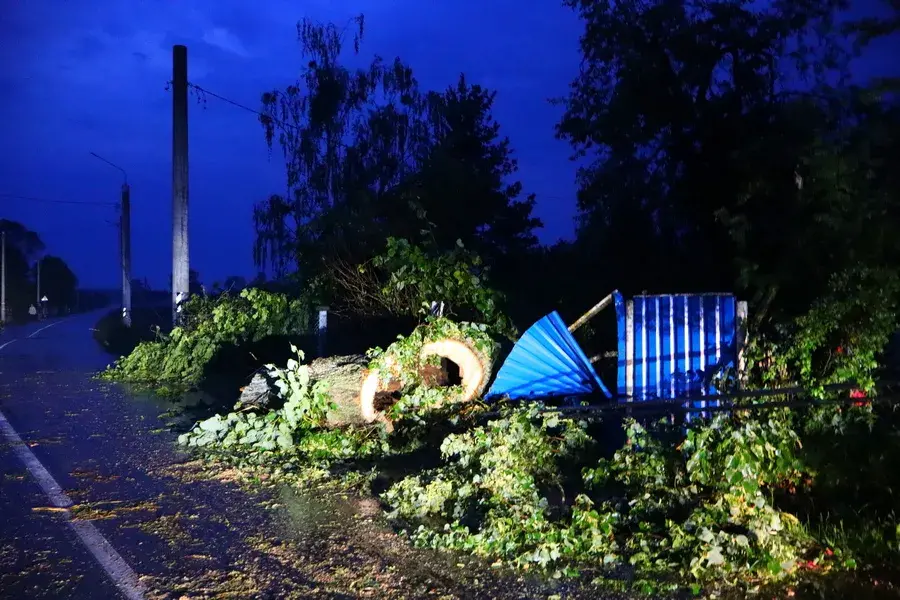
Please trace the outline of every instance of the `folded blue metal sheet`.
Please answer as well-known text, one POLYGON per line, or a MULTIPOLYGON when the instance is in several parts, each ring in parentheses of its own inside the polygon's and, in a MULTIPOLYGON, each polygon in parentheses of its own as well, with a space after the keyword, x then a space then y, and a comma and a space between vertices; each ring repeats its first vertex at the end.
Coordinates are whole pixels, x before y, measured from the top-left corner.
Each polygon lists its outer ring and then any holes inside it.
POLYGON ((612 396, 597 374, 590 362, 571 334, 558 313, 554 311, 533 324, 520 338, 499 370, 486 398, 506 396, 512 399, 535 399, 543 397, 579 395, 601 392, 608 397, 612 396))

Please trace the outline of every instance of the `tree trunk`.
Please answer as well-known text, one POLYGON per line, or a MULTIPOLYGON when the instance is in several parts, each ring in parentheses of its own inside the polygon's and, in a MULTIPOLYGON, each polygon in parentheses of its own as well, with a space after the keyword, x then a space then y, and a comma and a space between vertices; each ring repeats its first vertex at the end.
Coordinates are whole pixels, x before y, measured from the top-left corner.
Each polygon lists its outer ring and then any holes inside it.
MULTIPOLYGON (((321 381, 327 383, 330 396, 336 407, 327 414, 327 425, 333 427, 349 424, 364 424, 360 408, 359 395, 367 370, 368 361, 364 355, 347 355, 318 358, 309 363, 310 384, 321 381)), ((234 410, 249 408, 260 410, 271 408, 277 392, 273 379, 262 372, 257 372, 249 384, 241 389, 241 397, 234 410)))
POLYGON ((359 398, 363 380, 367 373, 368 361, 364 355, 347 355, 318 358, 311 362, 309 366, 311 381, 328 383, 328 391, 336 408, 328 412, 328 426, 337 426, 349 424, 361 424, 365 423, 362 417, 359 398))

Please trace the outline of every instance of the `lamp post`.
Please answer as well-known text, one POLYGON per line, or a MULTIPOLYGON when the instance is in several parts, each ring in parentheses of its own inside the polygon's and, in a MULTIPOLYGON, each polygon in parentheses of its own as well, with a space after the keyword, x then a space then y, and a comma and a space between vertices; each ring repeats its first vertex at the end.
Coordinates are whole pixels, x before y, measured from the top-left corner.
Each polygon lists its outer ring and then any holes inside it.
POLYGON ((0 252, 2 252, 2 258, 0 258, 0 326, 4 325, 7 319, 6 308, 6 233, 4 230, 0 235, 0 252))
POLYGON ((131 298, 131 253, 130 200, 130 189, 125 170, 94 152, 90 152, 91 155, 122 172, 124 178, 121 190, 121 208, 119 228, 120 238, 121 267, 122 281, 122 316, 123 324, 127 327, 131 326, 132 307, 131 298))

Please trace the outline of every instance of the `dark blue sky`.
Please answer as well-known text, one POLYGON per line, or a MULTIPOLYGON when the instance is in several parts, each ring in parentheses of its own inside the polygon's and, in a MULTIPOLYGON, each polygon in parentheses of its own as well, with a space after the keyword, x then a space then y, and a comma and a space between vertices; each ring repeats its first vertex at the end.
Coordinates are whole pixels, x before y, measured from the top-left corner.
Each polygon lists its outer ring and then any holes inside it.
MULTIPOLYGON (((553 0, 528 6, 511 0, 419 2, 407 0, 369 2, 208 0, 139 2, 132 0, 6 0, 0 32, 0 108, 4 117, 0 126, 0 193, 71 202, 117 202, 122 174, 88 154, 94 151, 125 169, 132 187, 133 274, 158 287, 166 286, 171 266, 171 96, 164 88, 171 75, 171 45, 187 44, 191 82, 256 109, 261 92, 293 82, 301 62, 294 24, 303 16, 342 23, 361 11, 366 17, 365 61, 375 53, 408 61, 423 88, 444 89, 464 71, 470 81, 498 90, 495 115, 515 149, 525 190, 538 194, 537 214, 546 225, 538 234, 545 243, 572 236, 575 199, 575 165, 569 161, 570 147, 552 136, 561 109, 549 105, 546 98, 563 95, 579 66, 578 38, 582 27, 575 14, 553 0)), ((210 97, 205 106, 190 103, 190 177, 191 263, 206 284, 233 274, 253 276, 251 211, 253 202, 285 188, 281 155, 268 156, 262 129, 253 115, 210 97)), ((87 288, 117 284, 118 246, 113 206, 37 202, 0 197, 0 216, 21 221, 42 236, 50 252, 65 257, 87 288)), ((884 40, 869 51, 856 70, 859 77, 900 71, 896 40, 884 40)), ((861 10, 871 10, 878 0, 859 0, 861 10)))

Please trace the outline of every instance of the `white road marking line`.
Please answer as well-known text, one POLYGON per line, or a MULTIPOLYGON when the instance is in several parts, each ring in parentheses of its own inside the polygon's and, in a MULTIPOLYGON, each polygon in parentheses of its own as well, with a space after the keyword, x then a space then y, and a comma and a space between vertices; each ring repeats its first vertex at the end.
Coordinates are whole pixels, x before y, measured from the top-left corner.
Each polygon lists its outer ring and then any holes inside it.
POLYGON ((53 323, 52 323, 41 328, 33 332, 29 335, 27 337, 32 339, 35 335, 48 328, 58 324, 63 321, 58 321, 53 323))
POLYGON ((0 350, 1 350, 7 346, 17 341, 17 339, 13 339, 8 342, 4 343, 5 344, 0 345, 0 350))
POLYGON ((19 436, 0 411, 0 432, 3 438, 13 449, 55 507, 64 509, 67 521, 84 545, 96 559, 119 590, 130 600, 144 600, 145 591, 136 574, 126 562, 90 521, 74 521, 68 508, 74 504, 19 436))

